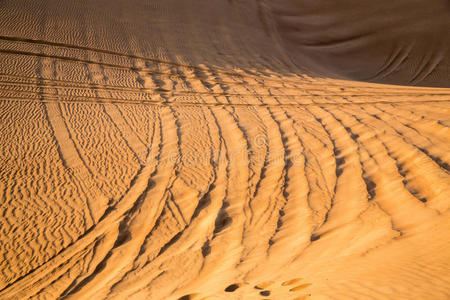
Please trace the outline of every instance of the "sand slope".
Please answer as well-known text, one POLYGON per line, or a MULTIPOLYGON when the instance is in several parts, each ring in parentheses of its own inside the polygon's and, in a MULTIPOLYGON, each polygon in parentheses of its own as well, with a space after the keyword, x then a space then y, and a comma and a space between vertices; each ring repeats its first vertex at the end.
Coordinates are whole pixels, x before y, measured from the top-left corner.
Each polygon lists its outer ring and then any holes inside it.
POLYGON ((264 2, 234 1, 132 1, 0 1, 0 26, 0 299, 411 299, 448 299, 450 295, 450 215, 450 93, 449 89, 384 85, 317 77, 300 64, 286 46, 271 8, 264 2))
POLYGON ((437 0, 423 1, 419 0, 373 1, 345 0, 332 1, 326 0, 313 1, 305 0, 282 0, 269 2, 278 33, 296 63, 322 76, 386 83, 450 87, 450 3, 445 0, 437 0))

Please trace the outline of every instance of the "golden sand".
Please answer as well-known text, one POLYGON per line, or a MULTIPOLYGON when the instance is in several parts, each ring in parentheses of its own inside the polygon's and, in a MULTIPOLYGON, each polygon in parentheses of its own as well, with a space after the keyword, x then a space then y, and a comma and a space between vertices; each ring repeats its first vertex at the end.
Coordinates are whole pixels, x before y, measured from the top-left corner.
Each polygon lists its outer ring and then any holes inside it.
POLYGON ((448 30, 444 0, 417 6, 417 15, 399 6, 388 10, 400 16, 398 28, 407 28, 413 15, 419 18, 433 12, 435 19, 404 36, 388 30, 379 43, 370 33, 365 47, 351 37, 379 22, 354 17, 352 26, 340 12, 361 12, 361 17, 379 13, 381 23, 394 17, 344 0, 355 9, 347 10, 334 6, 332 12, 307 4, 291 9, 291 1, 139 1, 10 1, 0 2, 0 299, 277 299, 450 299, 450 98, 448 64, 448 30), (365 79, 381 82, 428 85, 442 88, 401 86, 352 81, 342 78, 365 79), (325 48, 323 26, 332 35, 339 33, 325 48), (410 37, 416 33, 419 45, 408 53, 410 37), (323 50, 302 52, 307 43, 323 50), (427 55, 425 43, 434 43, 427 55), (310 32, 298 31, 307 23, 310 32))

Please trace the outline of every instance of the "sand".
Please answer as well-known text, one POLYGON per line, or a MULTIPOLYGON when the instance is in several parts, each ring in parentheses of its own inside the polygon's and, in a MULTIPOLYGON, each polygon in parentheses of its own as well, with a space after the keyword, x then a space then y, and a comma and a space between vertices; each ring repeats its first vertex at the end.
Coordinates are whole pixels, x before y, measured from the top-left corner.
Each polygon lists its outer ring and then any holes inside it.
POLYGON ((258 1, 220 0, 198 1, 3 1, 0 5, 0 299, 343 299, 448 299, 450 295, 450 105, 448 45, 448 3, 444 1, 404 1, 359 5, 359 1, 258 1), (376 25, 377 34, 365 32, 376 25))
POLYGON ((446 0, 399 0, 393 1, 389 0, 375 1, 345 0, 334 1, 330 0, 311 1, 307 0, 279 0, 269 2, 272 9, 272 15, 283 43, 289 51, 296 63, 321 76, 384 83, 430 86, 450 87, 450 3, 446 0))

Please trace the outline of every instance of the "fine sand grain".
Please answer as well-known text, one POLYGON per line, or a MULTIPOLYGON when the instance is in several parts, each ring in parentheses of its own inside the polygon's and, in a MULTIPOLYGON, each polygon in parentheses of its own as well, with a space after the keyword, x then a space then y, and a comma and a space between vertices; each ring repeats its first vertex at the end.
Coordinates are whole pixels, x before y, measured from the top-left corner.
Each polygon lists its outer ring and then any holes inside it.
POLYGON ((449 1, 245 1, 241 0, 175 1, 2 0, 0 10, 0 299, 171 299, 175 300, 250 299, 294 300, 309 299, 450 299, 450 136, 449 41, 449 1), (348 80, 344 78, 398 84, 390 85, 348 80))

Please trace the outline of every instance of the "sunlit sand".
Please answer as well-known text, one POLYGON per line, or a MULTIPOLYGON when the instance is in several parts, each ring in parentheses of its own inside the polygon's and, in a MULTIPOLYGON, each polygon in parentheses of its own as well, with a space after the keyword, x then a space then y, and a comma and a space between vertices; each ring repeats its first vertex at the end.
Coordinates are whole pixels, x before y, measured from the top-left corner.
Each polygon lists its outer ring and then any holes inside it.
POLYGON ((270 299, 279 300, 322 299, 450 299, 450 119, 449 6, 447 1, 384 1, 363 5, 361 1, 246 1, 238 0, 190 1, 74 1, 0 1, 0 299, 270 299))

